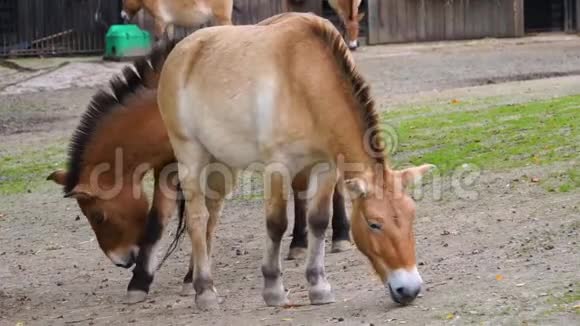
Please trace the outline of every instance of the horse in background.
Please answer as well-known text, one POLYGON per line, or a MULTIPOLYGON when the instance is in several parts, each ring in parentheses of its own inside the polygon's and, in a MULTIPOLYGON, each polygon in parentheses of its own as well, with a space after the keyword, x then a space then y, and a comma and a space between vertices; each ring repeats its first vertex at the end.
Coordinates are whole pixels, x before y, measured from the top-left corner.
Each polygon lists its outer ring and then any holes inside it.
POLYGON ((175 36, 175 25, 183 27, 197 27, 207 23, 213 18, 216 25, 232 25, 232 15, 234 8, 234 0, 123 0, 123 8, 121 12, 121 17, 126 21, 130 21, 142 8, 155 19, 155 37, 160 40, 164 35, 173 40, 175 36))
MULTIPOLYGON (((74 198, 94 231, 100 248, 115 265, 126 268, 135 267, 128 288, 127 303, 142 302, 149 291, 158 263, 155 259, 163 231, 177 209, 180 220, 176 237, 168 250, 175 248, 178 239, 183 233, 183 202, 179 197, 177 170, 173 151, 157 105, 157 83, 160 68, 166 55, 174 46, 175 42, 157 43, 149 56, 138 60, 130 67, 125 67, 121 75, 113 78, 110 83, 111 93, 101 90, 94 95, 75 132, 70 143, 66 170, 56 170, 46 178, 62 186, 67 198, 74 198), (151 207, 143 186, 143 178, 151 170, 154 178, 153 197, 151 207), (97 173, 96 181, 92 182, 93 173, 97 173)), ((338 192, 334 199, 334 211, 332 227, 332 252, 347 251, 350 247, 349 223, 343 197, 338 192)), ((306 201, 294 195, 295 221, 288 259, 296 259, 305 256, 307 242, 306 201)), ((189 294, 192 289, 192 264, 184 277, 184 294, 189 294)))
POLYGON ((329 4, 339 16, 344 26, 345 30, 345 36, 349 49, 356 50, 359 44, 358 39, 360 27, 359 26, 360 21, 364 18, 364 13, 359 13, 358 10, 362 0, 328 0, 329 4))

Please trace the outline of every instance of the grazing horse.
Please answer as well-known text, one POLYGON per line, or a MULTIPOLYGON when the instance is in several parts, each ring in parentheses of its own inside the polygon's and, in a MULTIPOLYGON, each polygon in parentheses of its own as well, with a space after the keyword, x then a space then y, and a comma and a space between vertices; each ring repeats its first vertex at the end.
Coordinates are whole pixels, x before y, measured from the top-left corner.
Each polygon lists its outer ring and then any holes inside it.
POLYGON ((267 238, 261 271, 264 278, 263 299, 270 307, 289 303, 282 279, 280 243, 287 226, 287 190, 290 183, 307 199, 308 247, 306 274, 311 305, 335 302, 335 298, 325 274, 325 233, 332 211, 332 200, 338 184, 344 184, 353 202, 351 221, 353 237, 358 248, 368 259, 394 301, 404 304, 414 301, 423 283, 416 266, 414 233, 415 203, 405 190, 408 185, 431 169, 429 164, 402 170, 392 170, 386 161, 377 115, 368 85, 356 69, 353 58, 341 35, 329 21, 312 14, 286 13, 271 17, 255 25, 210 27, 196 31, 177 44, 164 63, 159 80, 158 103, 178 164, 179 179, 184 192, 187 230, 192 244, 193 279, 196 306, 202 310, 217 309, 218 300, 211 269, 212 223, 220 213, 218 209, 235 181, 236 171, 257 166, 265 168, 264 185, 268 190, 265 202, 267 238), (221 183, 220 188, 212 187, 211 183, 221 183))
POLYGON ((346 38, 348 46, 351 50, 355 50, 358 46, 359 27, 359 23, 362 19, 364 17, 364 13, 359 13, 358 10, 362 0, 328 0, 329 4, 339 16, 345 28, 346 34, 346 38))
MULTIPOLYGON (((68 167, 66 171, 58 170, 50 174, 49 179, 64 187, 66 197, 75 198, 82 212, 86 217, 96 235, 100 247, 115 265, 128 268, 136 264, 128 289, 128 302, 136 302, 144 300, 151 285, 156 267, 155 254, 164 229, 177 207, 177 184, 175 158, 157 106, 157 81, 162 60, 160 56, 165 56, 175 43, 169 43, 165 46, 156 48, 150 57, 138 60, 133 68, 127 67, 123 70, 123 75, 111 79, 112 94, 101 90, 93 98, 72 138, 69 150, 68 167), (151 207, 143 190, 142 178, 152 169, 154 178, 153 201, 151 207)), ((332 250, 336 252, 345 250, 350 246, 349 227, 343 198, 337 194, 334 199, 333 236, 332 250)), ((295 195, 295 225, 289 255, 291 259, 299 257, 306 251, 306 203, 295 195)), ((192 266, 184 278, 184 293, 189 293, 192 286, 192 266)), ((184 233, 178 231, 177 237, 184 233)))
POLYGON ((123 0, 123 9, 120 14, 124 20, 129 21, 143 8, 155 19, 155 35, 158 40, 166 33, 170 39, 174 39, 174 25, 185 27, 196 27, 208 23, 213 16, 216 24, 221 25, 232 25, 232 14, 234 7, 233 0, 123 0))

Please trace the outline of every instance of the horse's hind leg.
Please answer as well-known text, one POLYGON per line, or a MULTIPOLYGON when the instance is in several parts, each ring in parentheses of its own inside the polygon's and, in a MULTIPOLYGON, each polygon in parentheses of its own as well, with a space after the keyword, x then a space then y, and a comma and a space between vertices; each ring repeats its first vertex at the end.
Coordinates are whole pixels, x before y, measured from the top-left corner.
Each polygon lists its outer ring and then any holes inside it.
POLYGON ((350 226, 346 211, 346 209, 343 195, 338 189, 338 183, 334 190, 333 199, 333 205, 332 228, 333 231, 332 236, 332 245, 331 252, 334 253, 341 252, 351 249, 351 244, 349 230, 350 232, 350 226))
POLYGON ((309 299, 313 305, 332 303, 335 299, 329 282, 327 281, 325 273, 325 233, 328 226, 332 210, 332 201, 335 182, 335 176, 331 173, 318 173, 318 179, 316 193, 310 202, 308 209, 308 254, 306 270, 306 277, 310 286, 309 293, 309 299))
POLYGON ((204 185, 200 183, 202 171, 209 161, 210 156, 206 149, 199 143, 194 140, 185 140, 182 138, 176 137, 171 139, 174 151, 179 162, 179 176, 185 199, 186 223, 187 229, 192 245, 193 276, 192 280, 194 289, 196 293, 195 300, 197 307, 202 310, 208 310, 216 308, 218 303, 216 291, 211 273, 211 268, 207 248, 206 232, 209 215, 205 202, 204 185))
POLYGON ((154 278, 154 273, 157 266, 156 256, 163 231, 171 218, 176 208, 176 199, 171 195, 177 192, 175 185, 177 175, 174 171, 168 175, 169 180, 165 180, 161 179, 161 170, 155 170, 154 175, 155 182, 153 202, 147 218, 145 233, 139 244, 139 252, 131 281, 128 285, 126 303, 137 303, 145 300, 154 278), (170 191, 172 194, 165 192, 170 191))
MULTIPOLYGON (((333 196, 332 235, 332 253, 342 252, 351 249, 350 232, 350 227, 345 205, 344 198, 336 187, 333 196)), ((295 219, 292 238, 288 255, 287 260, 299 259, 305 255, 307 247, 307 236, 306 213, 307 201, 298 197, 298 192, 295 192, 294 199, 294 203, 295 219)))
POLYGON ((233 25, 232 18, 234 3, 233 5, 234 0, 227 0, 225 1, 220 1, 216 3, 212 9, 215 21, 218 25, 233 25))
MULTIPOLYGON (((207 182, 209 188, 211 192, 206 195, 206 199, 205 201, 209 216, 206 233, 206 239, 208 256, 211 262, 213 234, 223 210, 225 197, 232 191, 235 186, 237 178, 237 171, 230 169, 220 163, 216 163, 220 165, 215 165, 218 169, 213 171, 208 177, 207 182)), ((189 268, 184 280, 182 295, 188 295, 192 294, 193 288, 193 262, 190 260, 189 268)))
POLYGON ((290 249, 288 254, 287 259, 290 260, 298 259, 305 256, 307 247, 307 238, 306 213, 307 201, 304 199, 299 197, 298 191, 294 191, 294 210, 295 214, 294 225, 291 243, 290 244, 290 249))
POLYGON ((263 299, 268 306, 280 306, 288 303, 287 294, 282 281, 282 270, 280 254, 281 248, 281 240, 286 230, 288 222, 286 212, 287 200, 284 194, 284 179, 280 174, 276 173, 264 179, 271 182, 271 190, 266 199, 266 221, 267 233, 266 248, 263 259, 262 268, 262 273, 264 278, 263 299))

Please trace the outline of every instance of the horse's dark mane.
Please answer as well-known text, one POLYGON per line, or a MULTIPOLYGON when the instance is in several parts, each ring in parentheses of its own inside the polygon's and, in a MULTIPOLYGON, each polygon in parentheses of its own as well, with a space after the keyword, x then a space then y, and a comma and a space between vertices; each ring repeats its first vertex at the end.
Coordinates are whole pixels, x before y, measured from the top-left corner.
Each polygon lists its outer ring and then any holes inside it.
POLYGON ((156 88, 156 81, 166 57, 178 41, 165 41, 156 44, 147 56, 137 59, 132 66, 128 66, 123 69, 121 74, 115 76, 108 82, 112 93, 100 90, 93 96, 87 109, 82 116, 79 124, 73 134, 69 147, 67 165, 68 174, 64 188, 65 193, 70 192, 79 182, 86 148, 99 128, 100 122, 111 113, 121 109, 130 97, 136 94, 142 89, 156 88))
POLYGON ((384 142, 378 142, 372 141, 376 137, 380 137, 379 118, 375 108, 375 103, 370 93, 370 86, 358 71, 353 60, 350 52, 341 35, 327 19, 319 19, 311 24, 313 32, 329 45, 332 53, 345 79, 349 81, 352 87, 353 95, 358 105, 359 111, 361 115, 361 121, 363 124, 363 128, 367 134, 364 140, 371 151, 370 155, 381 165, 385 165, 385 158, 383 154, 385 148, 380 146, 384 142))

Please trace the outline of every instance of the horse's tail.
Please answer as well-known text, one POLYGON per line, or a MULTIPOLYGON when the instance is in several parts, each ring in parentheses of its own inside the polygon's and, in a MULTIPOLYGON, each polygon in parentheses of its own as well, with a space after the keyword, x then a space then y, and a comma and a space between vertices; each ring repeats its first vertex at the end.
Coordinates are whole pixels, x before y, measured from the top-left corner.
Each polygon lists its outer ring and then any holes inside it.
POLYGON ((175 235, 172 242, 168 248, 164 256, 158 265, 157 270, 159 270, 164 263, 175 250, 184 234, 186 229, 184 221, 185 209, 185 200, 183 195, 183 191, 179 183, 177 186, 177 194, 176 198, 177 204, 177 208, 178 224, 176 230, 175 235))

